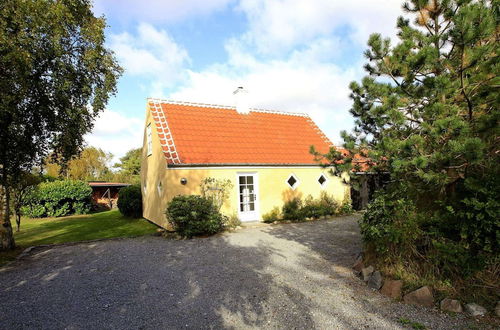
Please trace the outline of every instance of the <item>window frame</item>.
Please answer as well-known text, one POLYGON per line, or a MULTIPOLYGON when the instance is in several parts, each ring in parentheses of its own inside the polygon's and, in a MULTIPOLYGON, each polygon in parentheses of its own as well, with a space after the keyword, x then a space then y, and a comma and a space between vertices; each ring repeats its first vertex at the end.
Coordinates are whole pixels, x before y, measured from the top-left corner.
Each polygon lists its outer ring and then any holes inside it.
POLYGON ((317 177, 316 181, 320 186, 320 187, 324 189, 328 185, 329 181, 328 177, 323 173, 322 173, 317 177), (325 179, 326 180, 322 183, 319 182, 319 179, 323 176, 325 179))
POLYGON ((300 183, 300 181, 298 177, 293 173, 292 173, 286 178, 285 183, 286 185, 293 190, 295 190, 298 186, 300 183), (293 186, 289 184, 288 180, 289 181, 292 176, 296 181, 293 186))

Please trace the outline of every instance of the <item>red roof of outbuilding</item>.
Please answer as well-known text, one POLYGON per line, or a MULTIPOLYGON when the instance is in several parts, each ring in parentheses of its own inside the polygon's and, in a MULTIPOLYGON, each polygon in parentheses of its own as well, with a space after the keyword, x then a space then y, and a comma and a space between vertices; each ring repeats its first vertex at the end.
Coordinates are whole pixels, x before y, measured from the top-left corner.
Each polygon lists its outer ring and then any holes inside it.
POLYGON ((251 109, 248 114, 240 114, 232 107, 177 102, 149 99, 148 104, 155 123, 165 156, 169 164, 187 164, 191 165, 218 164, 270 164, 311 165, 318 164, 309 152, 311 144, 320 152, 326 153, 333 145, 330 141, 307 115, 273 111, 251 109))

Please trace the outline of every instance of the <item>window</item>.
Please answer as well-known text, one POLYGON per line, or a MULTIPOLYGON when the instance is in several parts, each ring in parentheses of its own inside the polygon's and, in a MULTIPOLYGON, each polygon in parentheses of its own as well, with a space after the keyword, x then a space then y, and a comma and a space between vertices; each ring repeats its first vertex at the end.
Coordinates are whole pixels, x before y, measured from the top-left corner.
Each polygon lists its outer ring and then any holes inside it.
POLYGON ((321 174, 317 180, 317 181, 320 185, 320 186, 324 188, 327 185, 328 181, 327 177, 323 174, 321 174))
POLYGON ((286 182, 290 187, 290 188, 294 189, 298 186, 299 182, 298 178, 293 174, 291 174, 286 181, 286 182))
POLYGON ((147 154, 149 157, 152 153, 152 134, 151 123, 149 123, 147 127, 146 133, 147 143, 147 154))
POLYGON ((146 194, 147 190, 147 183, 145 180, 143 187, 144 194, 146 194))
POLYGON ((159 194, 161 195, 162 191, 162 183, 161 180, 158 184, 157 189, 159 194))

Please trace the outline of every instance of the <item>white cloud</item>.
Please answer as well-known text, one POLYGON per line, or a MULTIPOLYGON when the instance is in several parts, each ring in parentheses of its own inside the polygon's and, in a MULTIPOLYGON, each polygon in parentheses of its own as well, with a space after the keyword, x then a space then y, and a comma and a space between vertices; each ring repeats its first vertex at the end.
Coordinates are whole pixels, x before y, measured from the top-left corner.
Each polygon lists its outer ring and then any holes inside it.
POLYGON ((112 11, 118 19, 142 21, 166 22, 170 23, 193 17, 208 15, 227 6, 232 0, 143 0, 139 1, 135 0, 95 0, 93 10, 98 15, 112 11))
POLYGON ((134 36, 126 32, 119 34, 111 35, 109 45, 114 51, 120 63, 125 69, 125 74, 145 77, 151 82, 149 87, 151 94, 159 97, 163 93, 163 89, 171 87, 180 81, 185 73, 185 67, 189 64, 190 60, 187 51, 182 47, 178 45, 166 31, 156 29, 148 23, 140 23, 137 29, 137 35, 134 36))
MULTIPOLYGON (((235 104, 232 93, 237 86, 245 86, 248 90, 249 103, 251 107, 272 109, 286 111, 308 113, 312 118, 334 142, 339 142, 339 131, 352 127, 352 119, 348 112, 350 105, 348 84, 361 75, 358 69, 343 69, 331 63, 323 63, 316 59, 322 55, 314 50, 321 45, 312 44, 308 49, 293 52, 286 60, 260 61, 248 53, 241 53, 237 47, 228 46, 229 60, 228 64, 219 64, 199 72, 189 71, 189 79, 185 85, 169 97, 173 99, 216 104, 235 104)), ((324 43, 320 39, 319 44, 324 43)))
POLYGON ((141 147, 143 140, 143 130, 144 120, 141 118, 128 117, 118 112, 109 110, 105 110, 97 119, 92 133, 87 135, 85 139, 88 145, 97 147, 113 154, 113 163, 118 161, 120 157, 124 156, 127 151, 131 149, 141 147))
POLYGON ((356 0, 352 1, 312 0, 241 0, 238 8, 245 13, 249 21, 249 29, 242 38, 244 42, 255 46, 260 53, 267 54, 278 54, 286 52, 296 46, 305 45, 316 38, 330 36, 336 29, 343 28, 351 32, 349 38, 355 42, 364 45, 371 33, 376 32, 392 38, 395 34, 396 17, 401 14, 401 0, 356 0))

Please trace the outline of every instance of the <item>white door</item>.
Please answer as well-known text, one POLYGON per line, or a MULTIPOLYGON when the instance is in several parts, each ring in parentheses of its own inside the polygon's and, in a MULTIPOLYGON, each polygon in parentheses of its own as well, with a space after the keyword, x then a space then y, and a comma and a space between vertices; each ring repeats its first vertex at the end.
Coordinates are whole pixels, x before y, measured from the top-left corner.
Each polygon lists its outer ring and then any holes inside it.
POLYGON ((242 221, 254 221, 259 220, 258 209, 258 190, 257 173, 238 173, 238 199, 239 203, 238 207, 239 219, 242 221))

